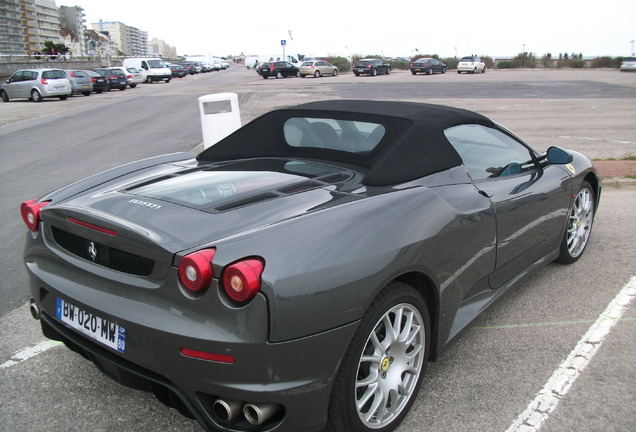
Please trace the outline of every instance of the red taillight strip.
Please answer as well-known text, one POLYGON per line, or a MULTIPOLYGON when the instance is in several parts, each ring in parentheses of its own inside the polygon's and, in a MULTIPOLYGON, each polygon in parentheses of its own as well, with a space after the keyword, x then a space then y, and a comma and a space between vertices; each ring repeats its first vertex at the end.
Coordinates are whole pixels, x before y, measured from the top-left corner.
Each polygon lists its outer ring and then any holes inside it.
POLYGON ((67 221, 69 222, 80 226, 94 230, 108 235, 115 236, 117 235, 117 232, 113 230, 97 226, 68 216, 67 221))
POLYGON ((182 355, 189 357, 200 359, 207 360, 224 363, 233 364, 236 360, 234 356, 228 355, 205 352, 191 349, 187 348, 181 348, 180 351, 182 355))

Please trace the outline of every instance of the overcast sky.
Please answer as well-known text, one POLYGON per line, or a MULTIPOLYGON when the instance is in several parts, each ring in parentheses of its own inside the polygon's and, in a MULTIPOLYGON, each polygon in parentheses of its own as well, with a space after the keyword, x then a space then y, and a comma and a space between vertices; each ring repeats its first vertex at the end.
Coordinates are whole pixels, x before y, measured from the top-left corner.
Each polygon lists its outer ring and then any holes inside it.
POLYGON ((540 57, 549 52, 555 57, 562 52, 579 52, 586 56, 630 56, 636 34, 636 0, 609 0, 589 2, 566 0, 454 0, 433 2, 417 0, 318 1, 216 0, 190 0, 175 2, 135 0, 119 4, 101 0, 56 1, 56 5, 79 6, 85 9, 88 29, 97 21, 118 21, 147 32, 150 39, 156 37, 175 47, 179 55, 210 54, 221 56, 244 54, 270 55, 282 53, 281 40, 287 40, 286 54, 325 55, 361 55, 410 56, 414 54, 437 54, 442 57, 461 56, 469 54, 487 55, 493 57, 514 56, 524 49, 540 57))

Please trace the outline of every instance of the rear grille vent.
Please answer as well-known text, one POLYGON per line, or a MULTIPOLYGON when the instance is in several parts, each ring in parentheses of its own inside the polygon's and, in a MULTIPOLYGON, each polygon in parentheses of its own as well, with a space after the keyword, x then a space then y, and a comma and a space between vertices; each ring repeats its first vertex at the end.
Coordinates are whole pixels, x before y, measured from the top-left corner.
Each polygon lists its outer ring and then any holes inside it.
POLYGON ((113 248, 81 237, 70 233, 55 227, 51 227, 54 241, 61 247, 70 253, 88 261, 94 262, 95 264, 106 267, 110 269, 137 276, 147 276, 151 274, 154 268, 154 261, 150 259, 113 248))

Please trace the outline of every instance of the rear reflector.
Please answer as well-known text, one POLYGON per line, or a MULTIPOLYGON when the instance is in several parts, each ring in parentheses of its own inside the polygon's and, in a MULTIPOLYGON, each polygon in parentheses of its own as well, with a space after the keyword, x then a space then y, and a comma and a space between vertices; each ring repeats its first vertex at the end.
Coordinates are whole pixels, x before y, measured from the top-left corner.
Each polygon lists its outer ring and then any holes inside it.
POLYGON ((213 361, 218 362, 231 364, 235 363, 235 357, 230 355, 211 353, 196 350, 185 348, 181 348, 180 351, 182 355, 189 357, 200 359, 213 361))

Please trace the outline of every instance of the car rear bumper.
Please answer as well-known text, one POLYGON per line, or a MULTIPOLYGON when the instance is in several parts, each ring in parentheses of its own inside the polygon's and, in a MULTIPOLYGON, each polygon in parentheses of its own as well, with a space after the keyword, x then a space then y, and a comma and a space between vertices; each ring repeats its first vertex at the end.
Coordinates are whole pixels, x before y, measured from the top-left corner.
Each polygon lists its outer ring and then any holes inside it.
POLYGON ((72 88, 70 87, 66 87, 62 89, 58 89, 46 88, 41 89, 41 93, 42 97, 57 97, 61 96, 70 95, 72 94, 72 88))
POLYGON ((268 305, 263 295, 256 298, 248 315, 237 311, 235 320, 220 320, 212 313, 205 320, 195 311, 189 311, 177 302, 165 304, 165 299, 153 303, 145 293, 122 296, 112 294, 126 287, 117 287, 111 293, 95 288, 96 277, 81 274, 72 281, 62 274, 58 265, 47 260, 27 261, 31 293, 39 314, 43 332, 47 337, 65 342, 70 348, 91 360, 103 373, 122 384, 134 388, 153 392, 161 401, 198 420, 206 430, 235 431, 255 430, 242 414, 229 421, 215 410, 215 401, 237 402, 239 406, 274 404, 277 410, 261 427, 282 432, 316 431, 326 423, 331 387, 341 359, 357 327, 357 322, 307 337, 279 343, 268 343, 268 305), (126 328, 126 349, 123 353, 108 347, 76 330, 56 317, 57 298, 63 299, 84 310, 126 328), (182 354, 182 348, 231 356, 234 362, 202 360, 182 354))

